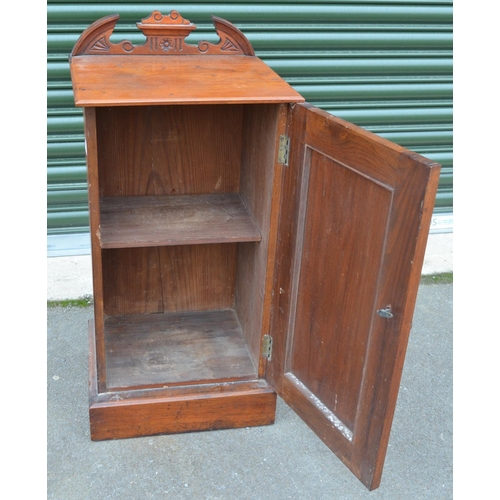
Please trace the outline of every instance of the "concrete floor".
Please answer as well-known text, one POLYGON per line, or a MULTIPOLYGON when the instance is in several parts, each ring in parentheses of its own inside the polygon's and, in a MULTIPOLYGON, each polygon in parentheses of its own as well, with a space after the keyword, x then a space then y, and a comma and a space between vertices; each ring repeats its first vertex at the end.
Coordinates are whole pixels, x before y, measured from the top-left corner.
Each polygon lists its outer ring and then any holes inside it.
POLYGON ((280 500, 284 499, 315 500, 383 499, 388 500, 443 500, 452 498, 452 285, 421 285, 408 350, 381 486, 370 493, 286 404, 279 400, 276 422, 273 426, 139 438, 92 443, 89 438, 87 407, 87 321, 92 315, 91 308, 48 308, 48 414, 48 493, 47 498, 61 500, 126 500, 167 499, 280 500))

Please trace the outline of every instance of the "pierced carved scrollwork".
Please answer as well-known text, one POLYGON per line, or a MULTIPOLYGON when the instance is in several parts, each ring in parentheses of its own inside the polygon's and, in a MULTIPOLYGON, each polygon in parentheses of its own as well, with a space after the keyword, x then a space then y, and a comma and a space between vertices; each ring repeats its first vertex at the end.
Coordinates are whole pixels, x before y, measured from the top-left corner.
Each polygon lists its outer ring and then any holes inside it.
POLYGON ((136 46, 126 40, 115 44, 109 41, 119 16, 113 15, 105 17, 95 22, 81 35, 74 48, 70 57, 82 55, 122 54, 141 55, 194 55, 198 54, 223 55, 238 55, 255 56, 254 51, 250 43, 240 30, 226 20, 213 16, 211 17, 220 40, 216 45, 203 40, 196 45, 186 43, 185 39, 197 26, 182 17, 177 11, 173 10, 167 15, 163 15, 159 11, 155 11, 148 17, 136 24, 146 37, 146 43, 136 46))

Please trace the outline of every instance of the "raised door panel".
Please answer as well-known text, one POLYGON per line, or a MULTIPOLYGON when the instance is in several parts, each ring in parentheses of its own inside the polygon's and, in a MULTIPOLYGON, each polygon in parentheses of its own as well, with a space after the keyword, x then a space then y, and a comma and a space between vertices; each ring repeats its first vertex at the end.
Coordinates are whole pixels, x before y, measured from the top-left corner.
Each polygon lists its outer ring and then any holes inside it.
POLYGON ((277 391, 370 490, 379 484, 395 405, 439 174, 439 166, 394 144, 308 105, 295 105, 289 131, 291 143, 290 164, 285 170, 272 322, 273 352, 266 376, 277 391))

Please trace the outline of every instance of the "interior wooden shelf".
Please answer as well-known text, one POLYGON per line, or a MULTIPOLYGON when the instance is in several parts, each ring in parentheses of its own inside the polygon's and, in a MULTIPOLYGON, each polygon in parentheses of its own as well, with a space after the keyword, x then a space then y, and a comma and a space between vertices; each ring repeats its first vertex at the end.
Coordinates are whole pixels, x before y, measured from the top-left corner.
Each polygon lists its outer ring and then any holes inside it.
POLYGON ((105 321, 107 369, 107 388, 112 389, 132 387, 149 387, 172 384, 184 384, 192 382, 255 379, 257 374, 246 345, 235 310, 221 310, 216 311, 161 313, 157 314, 107 317, 105 321))
POLYGON ((158 196, 121 196, 105 197, 101 199, 100 243, 102 248, 116 248, 221 243, 260 241, 261 235, 238 193, 158 196))

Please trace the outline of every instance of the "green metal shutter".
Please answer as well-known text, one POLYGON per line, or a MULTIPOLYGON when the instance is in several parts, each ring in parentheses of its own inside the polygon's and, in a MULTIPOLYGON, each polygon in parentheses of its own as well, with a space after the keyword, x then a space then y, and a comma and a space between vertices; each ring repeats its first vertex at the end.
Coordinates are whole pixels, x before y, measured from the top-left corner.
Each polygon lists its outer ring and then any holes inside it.
POLYGON ((452 42, 453 22, 452 1, 410 0, 361 0, 317 1, 313 4, 276 0, 270 3, 246 1, 205 1, 178 3, 142 3, 123 0, 106 2, 74 0, 70 2, 48 0, 48 213, 49 254, 88 252, 88 216, 82 110, 74 108, 68 61, 69 53, 82 31, 100 17, 117 12, 121 16, 111 40, 130 39, 134 44, 144 40, 134 24, 155 10, 165 13, 175 9, 199 27, 187 40, 194 44, 201 40, 218 41, 209 15, 214 14, 230 21, 243 31, 254 47, 256 54, 284 78, 311 103, 441 163, 443 167, 434 214, 452 214, 452 42), (60 244, 64 237, 71 239, 69 244, 60 244))

